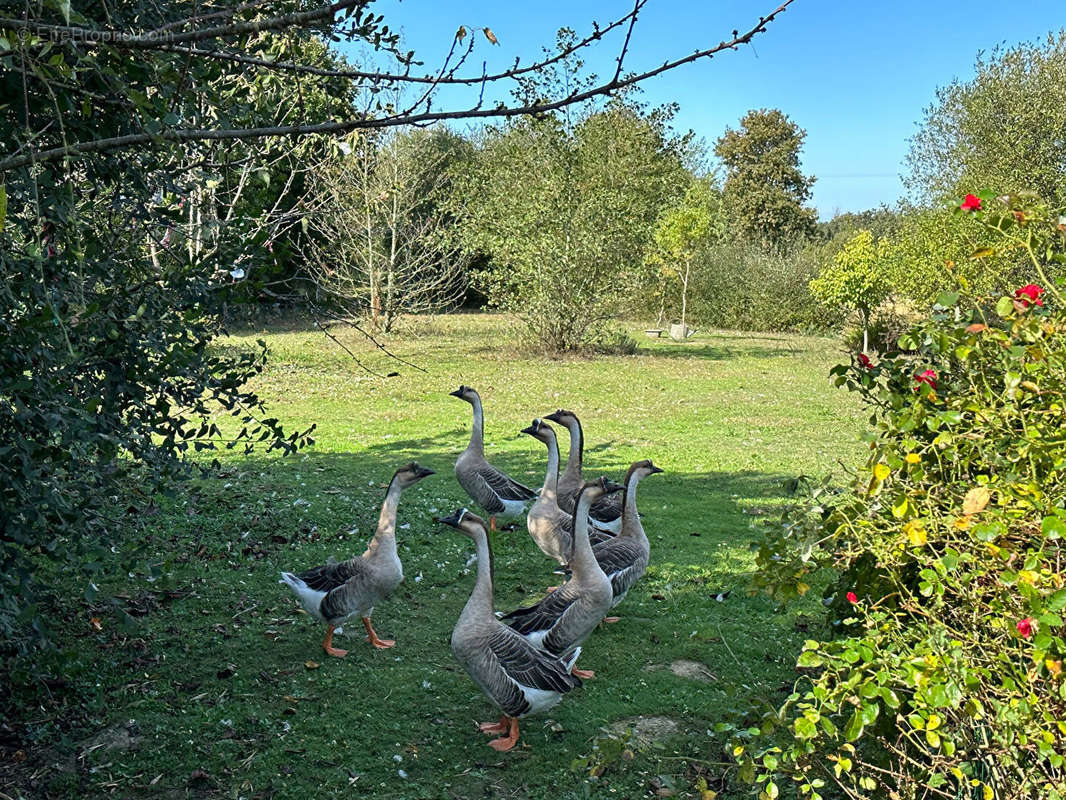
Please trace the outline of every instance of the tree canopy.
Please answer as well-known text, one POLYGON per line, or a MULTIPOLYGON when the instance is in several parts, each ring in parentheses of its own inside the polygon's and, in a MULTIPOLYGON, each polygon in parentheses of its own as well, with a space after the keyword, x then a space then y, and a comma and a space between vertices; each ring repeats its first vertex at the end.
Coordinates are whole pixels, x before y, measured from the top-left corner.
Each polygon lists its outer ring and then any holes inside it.
POLYGON ((922 201, 939 203, 983 189, 1002 195, 1030 190, 1055 207, 1066 205, 1066 159, 1062 156, 1066 142, 1066 30, 1040 43, 1027 43, 977 56, 975 75, 969 82, 956 80, 937 91, 937 100, 927 109, 920 129, 910 145, 908 185, 922 201))
POLYGON ((738 130, 729 128, 716 142, 714 152, 726 169, 723 201, 727 215, 738 238, 762 242, 769 246, 778 247, 797 239, 809 237, 815 230, 816 212, 804 205, 809 199, 815 178, 805 176, 800 167, 800 152, 806 133, 778 109, 751 110, 742 118, 738 130))

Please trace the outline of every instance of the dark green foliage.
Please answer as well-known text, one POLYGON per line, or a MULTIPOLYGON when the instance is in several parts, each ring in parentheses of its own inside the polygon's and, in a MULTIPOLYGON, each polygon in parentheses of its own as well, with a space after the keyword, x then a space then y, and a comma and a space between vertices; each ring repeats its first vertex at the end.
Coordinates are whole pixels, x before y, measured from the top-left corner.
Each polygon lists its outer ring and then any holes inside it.
MULTIPOLYGON (((0 571, 0 631, 7 636, 38 624, 36 604, 45 599, 34 578, 49 557, 91 577, 110 556, 106 531, 118 512, 111 501, 118 481, 138 481, 145 496, 187 471, 185 456, 218 443, 217 414, 232 414, 241 422, 228 439, 228 445, 259 443, 288 452, 308 441, 306 432, 286 434, 245 384, 263 368, 266 347, 226 354, 209 348, 236 277, 251 271, 272 228, 264 213, 270 206, 270 169, 286 151, 280 147, 157 144, 7 171, 0 179, 6 201, 0 234, 0 571)), ((3 96, 11 100, 0 118, 0 136, 13 152, 32 143, 36 148, 141 131, 156 132, 181 121, 193 127, 244 123, 285 112, 277 101, 285 92, 277 81, 257 81, 231 65, 154 50, 133 51, 69 40, 51 42, 28 34, 7 41, 13 51, 0 75, 3 96)), ((185 18, 192 4, 130 4, 71 13, 73 23, 90 27, 154 26, 185 18)), ((247 41, 284 57, 291 50, 258 33, 247 41)), ((63 15, 36 5, 30 16, 42 22, 64 23, 63 15)))
POLYGON ((739 130, 728 129, 716 142, 714 152, 727 169, 722 196, 726 215, 737 239, 779 249, 799 240, 809 238, 816 230, 816 212, 804 205, 809 199, 815 178, 805 176, 800 169, 799 155, 806 133, 778 109, 751 110, 741 119, 739 130))

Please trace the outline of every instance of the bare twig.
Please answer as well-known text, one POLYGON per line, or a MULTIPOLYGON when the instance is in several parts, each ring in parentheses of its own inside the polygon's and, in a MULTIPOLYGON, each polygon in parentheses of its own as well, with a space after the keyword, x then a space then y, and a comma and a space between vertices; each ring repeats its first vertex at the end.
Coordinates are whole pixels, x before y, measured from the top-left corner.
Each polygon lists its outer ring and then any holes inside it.
MULTIPOLYGON (((489 108, 474 107, 465 109, 419 112, 415 110, 422 101, 402 112, 376 117, 368 113, 346 120, 307 124, 265 126, 234 129, 165 129, 157 133, 139 133, 69 144, 45 150, 10 156, 0 162, 0 172, 36 163, 48 162, 71 156, 109 152, 159 141, 177 142, 250 139, 279 136, 304 136, 312 134, 342 134, 361 129, 377 129, 447 120, 487 118, 504 118, 550 112, 615 92, 681 66, 748 43, 796 0, 787 0, 744 33, 739 33, 713 47, 695 51, 687 56, 667 61, 658 67, 621 77, 621 63, 615 77, 609 81, 552 101, 539 101, 509 106, 502 104, 489 108)), ((273 19, 273 23, 283 27, 278 21, 299 18, 319 19, 325 14, 320 10, 273 19)), ((227 27, 251 31, 267 29, 272 20, 227 27)), ((206 30, 185 34, 183 41, 193 41, 210 37, 206 30)), ((352 5, 355 0, 345 0, 327 8, 343 8, 352 5)), ((437 76, 432 86, 443 84, 444 78, 437 76)), ((0 28, 13 21, 0 19, 0 28)))

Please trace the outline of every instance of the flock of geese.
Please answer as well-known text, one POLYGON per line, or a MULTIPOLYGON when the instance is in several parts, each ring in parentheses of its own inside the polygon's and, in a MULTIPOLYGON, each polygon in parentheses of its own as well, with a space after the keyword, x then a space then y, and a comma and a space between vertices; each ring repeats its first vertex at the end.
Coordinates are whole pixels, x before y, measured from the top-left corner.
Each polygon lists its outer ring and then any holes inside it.
MULTIPOLYGON (((436 521, 456 529, 473 540, 478 558, 475 586, 452 632, 451 652, 473 680, 502 713, 498 721, 480 724, 481 732, 502 735, 488 743, 499 752, 512 749, 519 738, 519 718, 550 708, 595 673, 575 667, 583 643, 601 621, 617 621, 608 615, 644 573, 649 561, 649 544, 636 508, 636 487, 644 477, 663 471, 648 460, 632 463, 621 485, 603 477, 586 483, 582 477, 583 432, 576 414, 561 409, 545 417, 568 429, 570 442, 567 465, 560 475, 560 453, 554 428, 539 418, 522 431, 547 445, 548 455, 544 486, 536 493, 489 464, 484 455, 484 413, 479 395, 472 387, 462 386, 450 394, 473 405, 473 427, 470 443, 454 464, 458 483, 487 516, 488 521, 464 508, 436 521), (567 570, 569 578, 532 606, 496 617, 493 595, 493 557, 489 537, 498 519, 518 519, 525 513, 528 532, 542 552, 567 570)), ((299 573, 283 572, 281 581, 291 587, 308 613, 327 625, 323 646, 328 655, 342 657, 348 652, 333 646, 333 636, 349 618, 360 616, 372 647, 391 648, 396 642, 379 638, 370 622, 374 606, 393 591, 403 578, 396 542, 396 513, 402 492, 435 472, 413 462, 396 471, 388 488, 375 534, 363 554, 343 562, 331 562, 299 573)))

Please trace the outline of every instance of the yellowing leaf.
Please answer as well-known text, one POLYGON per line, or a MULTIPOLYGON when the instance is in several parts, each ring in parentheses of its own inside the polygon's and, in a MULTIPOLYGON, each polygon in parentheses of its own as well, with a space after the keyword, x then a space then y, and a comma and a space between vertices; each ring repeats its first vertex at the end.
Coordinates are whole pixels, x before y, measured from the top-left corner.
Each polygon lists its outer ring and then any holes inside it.
POLYGON ((490 43, 497 45, 498 43, 497 37, 494 34, 488 27, 483 28, 483 33, 490 43))
POLYGON ((802 597, 810 588, 810 586, 802 581, 798 581, 796 585, 796 589, 798 594, 802 597))
POLYGON ((886 464, 878 463, 873 468, 873 475, 877 481, 883 481, 891 474, 891 470, 886 464))
POLYGON ((963 506, 963 513, 969 515, 977 513, 981 511, 988 505, 991 495, 990 491, 987 487, 981 486, 972 488, 968 491, 964 499, 963 506))
POLYGON ((310 670, 318 669, 320 665, 318 663, 308 659, 305 663, 305 667, 310 670))
POLYGON ((907 523, 904 527, 904 532, 910 542, 913 546, 921 546, 927 543, 927 534, 922 524, 913 520, 907 523))
POLYGON ((455 37, 457 41, 461 43, 465 37, 467 32, 464 26, 460 26, 457 31, 455 37))
POLYGON ((972 253, 970 257, 972 259, 979 259, 995 255, 995 248, 984 247, 986 248, 979 248, 972 253))

